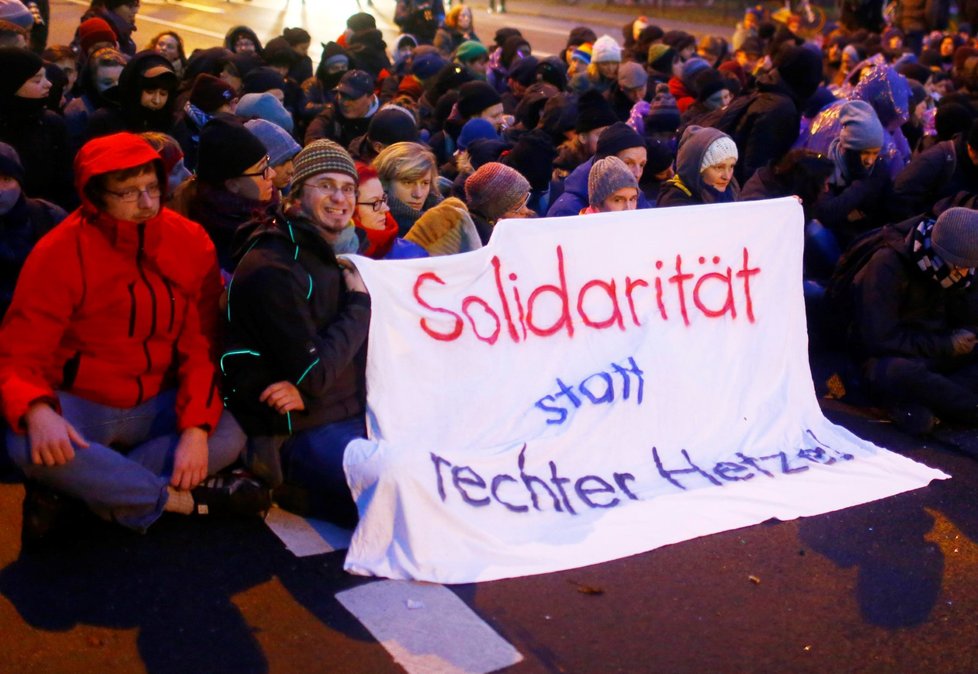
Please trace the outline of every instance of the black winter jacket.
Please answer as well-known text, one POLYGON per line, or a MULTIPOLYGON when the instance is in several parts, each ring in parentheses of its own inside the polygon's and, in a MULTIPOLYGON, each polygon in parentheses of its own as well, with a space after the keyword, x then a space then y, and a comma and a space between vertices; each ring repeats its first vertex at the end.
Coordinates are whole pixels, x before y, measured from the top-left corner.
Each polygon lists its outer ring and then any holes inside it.
POLYGON ((978 169, 968 157, 966 142, 962 134, 951 140, 939 142, 913 158, 895 179, 890 203, 891 217, 895 219, 904 219, 914 214, 930 210, 938 200, 961 191, 978 192, 978 169))
POLYGON ((285 435, 365 413, 365 349, 370 317, 370 295, 347 291, 334 253, 311 223, 278 213, 269 220, 252 222, 242 228, 242 254, 227 290, 228 325, 226 348, 221 360, 227 405, 250 435, 285 435), (302 395, 306 410, 282 415, 258 400, 266 386, 284 379, 294 384, 302 395))
POLYGON ((912 231, 921 221, 920 217, 884 227, 885 244, 877 250, 852 281, 853 321, 851 336, 860 355, 866 357, 899 356, 913 358, 950 358, 953 354, 951 334, 954 329, 975 324, 977 318, 972 309, 978 289, 974 287, 963 290, 947 290, 923 272, 911 257, 912 231))

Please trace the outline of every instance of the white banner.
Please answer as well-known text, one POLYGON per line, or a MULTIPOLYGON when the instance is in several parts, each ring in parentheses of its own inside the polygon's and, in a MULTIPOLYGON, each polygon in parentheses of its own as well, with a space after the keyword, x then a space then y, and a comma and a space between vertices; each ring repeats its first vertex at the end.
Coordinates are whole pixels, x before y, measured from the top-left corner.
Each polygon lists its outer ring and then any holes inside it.
POLYGON ((356 260, 373 299, 368 355, 368 440, 351 444, 345 455, 346 474, 362 515, 345 563, 352 573, 447 583, 463 583, 554 571, 615 559, 695 537, 777 518, 784 520, 831 511, 918 488, 946 475, 863 441, 823 418, 815 397, 808 364, 802 281, 803 217, 800 205, 792 199, 503 222, 486 248, 463 255, 403 261, 356 260))

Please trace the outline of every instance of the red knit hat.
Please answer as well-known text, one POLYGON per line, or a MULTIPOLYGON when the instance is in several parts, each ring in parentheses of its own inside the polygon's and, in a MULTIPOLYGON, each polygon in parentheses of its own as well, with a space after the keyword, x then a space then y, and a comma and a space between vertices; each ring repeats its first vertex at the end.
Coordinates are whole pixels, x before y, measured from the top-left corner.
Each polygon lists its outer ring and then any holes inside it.
POLYGON ((107 21, 101 18, 93 17, 81 23, 78 28, 77 32, 80 46, 82 50, 83 54, 88 54, 92 47, 101 42, 108 42, 116 45, 118 40, 117 36, 107 21))
POLYGON ((223 105, 232 101, 235 96, 235 91, 229 84, 217 77, 201 72, 194 81, 189 98, 191 104, 208 114, 214 113, 223 105))

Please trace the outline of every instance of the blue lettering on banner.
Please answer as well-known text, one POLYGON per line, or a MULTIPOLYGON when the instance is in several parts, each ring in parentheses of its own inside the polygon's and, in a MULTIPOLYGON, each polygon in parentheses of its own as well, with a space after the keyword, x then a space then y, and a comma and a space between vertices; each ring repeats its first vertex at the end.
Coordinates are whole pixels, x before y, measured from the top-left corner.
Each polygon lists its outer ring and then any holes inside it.
MULTIPOLYGON (((546 462, 547 473, 533 474, 526 467, 527 444, 523 444, 517 456, 515 472, 485 476, 469 465, 457 465, 433 452, 429 454, 434 468, 438 496, 443 503, 456 498, 473 509, 498 505, 513 513, 552 512, 575 516, 586 510, 615 508, 627 502, 641 500, 632 488, 637 478, 630 472, 612 472, 610 478, 597 475, 568 476, 561 471, 555 460, 546 462)), ((812 465, 830 466, 856 459, 853 455, 835 450, 820 442, 810 430, 806 432, 816 441, 813 446, 761 455, 738 452, 731 458, 711 465, 699 465, 685 448, 679 451, 680 459, 665 460, 657 447, 651 448, 652 460, 658 476, 680 491, 703 487, 719 487, 760 477, 775 478, 807 472, 812 465)))
POLYGON ((634 399, 636 404, 641 405, 644 397, 644 371, 640 369, 633 357, 629 357, 625 365, 611 363, 611 372, 603 371, 585 377, 576 387, 567 384, 558 377, 556 381, 557 390, 541 398, 535 403, 536 407, 548 414, 546 424, 562 424, 567 420, 569 408, 578 409, 586 402, 595 405, 615 403, 617 391, 621 400, 634 399))

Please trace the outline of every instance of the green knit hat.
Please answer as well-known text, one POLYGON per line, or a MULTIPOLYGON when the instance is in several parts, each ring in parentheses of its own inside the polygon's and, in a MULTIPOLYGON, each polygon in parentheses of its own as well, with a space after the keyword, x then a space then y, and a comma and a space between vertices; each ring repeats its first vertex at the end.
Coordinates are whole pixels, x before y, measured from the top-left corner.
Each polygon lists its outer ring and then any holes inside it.
POLYGON ((488 57, 488 49, 479 41, 469 40, 462 43, 456 50, 455 55, 457 60, 461 63, 469 63, 483 56, 488 57))
POLYGON ((305 146, 293 159, 294 172, 290 185, 290 190, 295 190, 308 178, 323 173, 341 173, 351 176, 355 182, 359 182, 358 174, 353 160, 347 151, 338 144, 330 140, 324 139, 319 139, 305 146))

